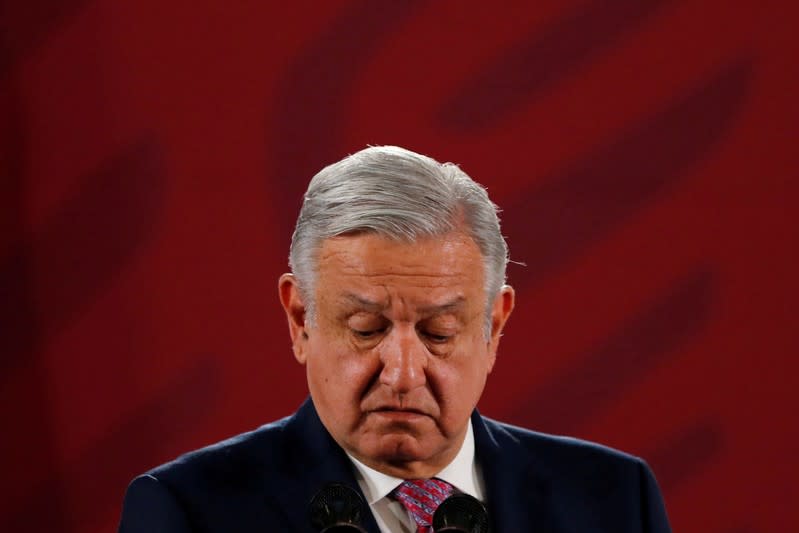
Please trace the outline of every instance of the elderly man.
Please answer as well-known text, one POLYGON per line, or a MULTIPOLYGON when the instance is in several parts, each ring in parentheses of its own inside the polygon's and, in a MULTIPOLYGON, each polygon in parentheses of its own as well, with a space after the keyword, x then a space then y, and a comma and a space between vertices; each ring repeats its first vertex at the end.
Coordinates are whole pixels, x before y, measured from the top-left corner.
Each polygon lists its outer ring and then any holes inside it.
POLYGON ((366 505, 342 531, 428 532, 437 506, 451 494, 468 494, 486 505, 492 532, 669 532, 662 499, 652 474, 640 459, 587 442, 528 431, 483 418, 475 409, 495 360, 501 332, 514 306, 514 291, 504 283, 508 253, 495 208, 484 189, 458 168, 398 147, 371 147, 319 171, 309 185, 292 240, 289 273, 279 279, 279 296, 287 317, 295 359, 306 368, 310 397, 292 416, 180 458, 134 479, 126 494, 120 529, 121 533, 316 531, 309 518, 309 502, 328 486, 350 488, 366 505))

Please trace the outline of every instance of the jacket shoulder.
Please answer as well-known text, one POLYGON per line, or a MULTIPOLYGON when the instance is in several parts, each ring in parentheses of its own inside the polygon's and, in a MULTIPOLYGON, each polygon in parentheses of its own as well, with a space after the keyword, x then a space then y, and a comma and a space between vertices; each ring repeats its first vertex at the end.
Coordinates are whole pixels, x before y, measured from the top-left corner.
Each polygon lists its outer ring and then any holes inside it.
POLYGON ((550 434, 539 432, 487 418, 482 418, 492 437, 496 439, 500 446, 510 444, 526 449, 531 455, 550 459, 554 457, 567 457, 572 460, 579 461, 604 461, 621 464, 628 463, 639 463, 643 461, 638 457, 602 444, 568 436, 550 434))
POLYGON ((155 478, 178 490, 185 484, 195 488, 207 485, 217 487, 221 484, 233 484, 250 485, 263 483, 264 473, 280 468, 286 462, 279 460, 286 457, 286 450, 292 448, 286 430, 290 416, 258 428, 184 454, 175 459, 150 470, 143 475, 155 478))
POLYGON ((133 480, 126 491, 119 531, 123 533, 133 533, 159 531, 228 531, 253 529, 252 524, 268 524, 276 530, 288 530, 285 513, 268 496, 278 490, 274 485, 274 479, 285 474, 292 462, 285 460, 296 446, 292 442, 291 432, 286 430, 290 417, 191 452, 142 474, 133 480))
POLYGON ((546 480, 553 490, 557 490, 606 494, 625 492, 635 493, 639 490, 643 479, 652 477, 651 471, 645 461, 638 457, 604 445, 572 437, 547 434, 484 418, 487 432, 496 445, 506 453, 516 454, 515 461, 517 465, 526 465, 538 480, 546 480))
POLYGON ((509 477, 518 481, 519 490, 539 495, 529 500, 549 503, 539 505, 541 519, 548 518, 551 523, 569 524, 569 531, 597 531, 666 533, 670 531, 662 496, 652 473, 647 464, 640 458, 607 446, 571 437, 545 434, 489 419, 482 418, 481 436, 489 467, 499 468, 502 479, 494 485, 502 488, 509 477))

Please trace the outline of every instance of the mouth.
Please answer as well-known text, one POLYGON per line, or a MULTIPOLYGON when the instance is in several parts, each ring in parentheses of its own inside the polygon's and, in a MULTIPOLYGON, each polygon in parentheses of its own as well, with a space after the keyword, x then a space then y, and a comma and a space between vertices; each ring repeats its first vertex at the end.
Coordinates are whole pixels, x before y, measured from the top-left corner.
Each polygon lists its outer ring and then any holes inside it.
POLYGON ((411 421, 427 417, 427 414, 420 410, 412 408, 381 407, 372 411, 373 414, 386 419, 394 421, 411 421))

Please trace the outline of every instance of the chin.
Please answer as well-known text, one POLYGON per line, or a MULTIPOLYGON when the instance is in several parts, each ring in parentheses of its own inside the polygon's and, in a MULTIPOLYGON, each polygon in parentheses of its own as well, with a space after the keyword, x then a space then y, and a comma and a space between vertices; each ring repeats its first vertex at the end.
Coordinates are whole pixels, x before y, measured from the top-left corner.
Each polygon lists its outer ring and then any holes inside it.
POLYGON ((387 435, 381 438, 379 444, 376 446, 375 455, 383 461, 394 464, 399 464, 424 460, 428 457, 425 448, 416 438, 410 435, 405 434, 403 435, 387 435))

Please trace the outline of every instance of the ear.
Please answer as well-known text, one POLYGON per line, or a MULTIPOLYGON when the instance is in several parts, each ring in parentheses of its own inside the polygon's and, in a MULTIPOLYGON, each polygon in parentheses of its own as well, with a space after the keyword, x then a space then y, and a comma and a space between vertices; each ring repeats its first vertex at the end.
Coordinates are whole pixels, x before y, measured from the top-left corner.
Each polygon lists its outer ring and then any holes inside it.
POLYGON ((308 338, 305 321, 306 313, 306 308, 302 298, 296 278, 293 274, 286 273, 280 276, 279 281, 279 297, 287 317, 292 345, 295 357, 299 363, 304 365, 306 361, 306 349, 308 338))
POLYGON ((504 327, 514 307, 515 301, 515 292, 511 286, 504 285, 493 302, 491 314, 491 334, 488 343, 488 347, 489 365, 488 370, 490 374, 496 360, 496 356, 500 338, 504 327))

